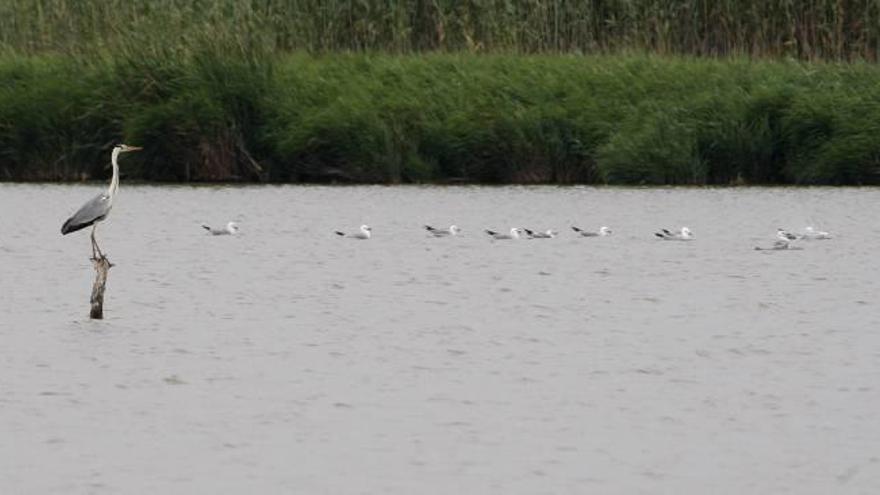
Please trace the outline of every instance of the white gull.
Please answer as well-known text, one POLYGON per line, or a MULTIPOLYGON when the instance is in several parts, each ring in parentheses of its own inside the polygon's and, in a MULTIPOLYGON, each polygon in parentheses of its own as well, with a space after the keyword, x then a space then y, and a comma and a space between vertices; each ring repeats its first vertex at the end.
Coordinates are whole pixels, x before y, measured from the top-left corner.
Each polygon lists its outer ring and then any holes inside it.
POLYGON ((201 224, 201 228, 202 227, 212 235, 234 235, 238 233, 239 227, 237 223, 233 222, 228 222, 224 228, 216 229, 211 227, 206 224, 201 224))
POLYGON ((557 232, 549 229, 543 232, 539 231, 534 231, 527 229, 523 229, 530 239, 539 239, 556 238, 557 232))
POLYGON ((672 232, 666 229, 661 229, 661 231, 654 234, 659 238, 665 240, 688 241, 693 240, 694 237, 692 231, 687 227, 681 227, 680 232, 672 232))
POLYGON ((572 230, 584 237, 591 237, 608 236, 612 234, 612 230, 606 226, 602 226, 599 230, 595 232, 591 231, 587 231, 574 226, 571 226, 572 230))
POLYGON ((829 232, 816 230, 811 226, 805 228, 803 233, 801 237, 806 240, 825 240, 830 239, 833 237, 829 232))
POLYGON ((778 228, 776 236, 779 240, 790 241, 798 240, 801 237, 796 234, 790 232, 782 228, 778 228))
POLYGON ((494 231, 490 230, 485 230, 486 233, 492 237, 497 240, 520 239, 520 229, 515 227, 510 229, 510 232, 507 234, 494 231))
POLYGON ((448 229, 438 229, 433 227, 429 225, 425 225, 425 229, 431 234, 436 237, 443 237, 454 236, 458 235, 462 231, 459 227, 455 225, 451 225, 448 229))
POLYGON ((347 237, 362 240, 366 240, 371 238, 371 228, 367 225, 361 225, 359 231, 354 233, 347 233, 339 231, 334 232, 339 236, 347 237))

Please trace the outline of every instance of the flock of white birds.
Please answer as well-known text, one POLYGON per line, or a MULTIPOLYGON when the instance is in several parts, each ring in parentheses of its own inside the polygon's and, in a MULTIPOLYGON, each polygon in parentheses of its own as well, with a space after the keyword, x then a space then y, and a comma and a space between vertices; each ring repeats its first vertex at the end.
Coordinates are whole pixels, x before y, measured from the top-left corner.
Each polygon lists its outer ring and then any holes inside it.
MULTIPOLYGON (((826 240, 832 238, 831 234, 808 226, 798 233, 778 228, 775 241, 770 247, 755 247, 755 250, 798 250, 803 249, 795 243, 804 240, 826 240)), ((512 227, 506 232, 490 230, 483 230, 492 240, 543 239, 551 239, 557 237, 559 233, 551 229, 541 231, 518 227, 512 227)), ((662 229, 654 233, 655 238, 667 241, 690 241, 695 239, 693 232, 687 227, 682 227, 676 231, 662 229)), ((447 228, 438 228, 428 225, 423 226, 428 234, 434 237, 453 237, 462 234, 462 229, 456 225, 452 225, 447 228)), ((352 239, 365 240, 372 239, 372 228, 367 225, 361 225, 359 229, 353 232, 335 231, 336 235, 352 239)), ((571 230, 577 235, 583 237, 604 237, 612 235, 613 231, 608 226, 603 226, 595 231, 586 230, 572 225, 571 230)), ((239 226, 234 222, 230 222, 223 228, 216 229, 204 224, 200 225, 212 235, 236 235, 239 231, 239 226)))

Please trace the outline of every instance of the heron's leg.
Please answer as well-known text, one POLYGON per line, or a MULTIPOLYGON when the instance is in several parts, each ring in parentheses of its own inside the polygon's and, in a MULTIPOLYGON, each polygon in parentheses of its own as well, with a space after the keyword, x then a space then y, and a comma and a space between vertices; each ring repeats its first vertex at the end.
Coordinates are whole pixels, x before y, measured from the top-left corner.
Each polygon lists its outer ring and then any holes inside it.
POLYGON ((94 226, 90 235, 90 240, 92 252, 92 257, 93 259, 97 259, 97 255, 95 247, 96 247, 95 235, 95 231, 94 226))
POLYGON ((96 222, 93 226, 91 235, 91 239, 93 251, 93 256, 96 259, 103 258, 103 254, 100 249, 96 240, 95 236, 97 224, 96 222), (97 256, 94 254, 97 253, 97 256))

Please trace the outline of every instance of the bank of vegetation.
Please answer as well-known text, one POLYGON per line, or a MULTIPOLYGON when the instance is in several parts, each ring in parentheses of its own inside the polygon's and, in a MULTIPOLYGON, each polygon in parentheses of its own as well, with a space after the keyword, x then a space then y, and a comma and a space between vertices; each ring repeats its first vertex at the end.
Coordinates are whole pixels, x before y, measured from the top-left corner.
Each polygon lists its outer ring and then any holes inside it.
POLYGON ((875 64, 880 26, 876 2, 815 2, 797 12, 765 2, 652 1, 556 2, 404 1, 384 10, 377 1, 322 2, 279 0, 258 2, 157 0, 152 2, 11 0, 0 5, 0 180, 74 180, 106 177, 109 146, 123 139, 146 149, 125 161, 127 178, 162 181, 268 181, 680 184, 872 184, 880 182, 880 69, 875 64))
POLYGON ((0 3, 0 43, 31 52, 56 51, 88 51, 96 47, 113 49, 135 39, 141 42, 163 41, 175 43, 204 31, 249 42, 256 39, 278 51, 336 52, 341 51, 373 51, 399 53, 432 51, 484 53, 591 53, 642 50, 663 54, 710 56, 728 55, 781 56, 812 60, 876 60, 880 43, 880 2, 874 0, 418 0, 119 0, 5 0, 0 3))

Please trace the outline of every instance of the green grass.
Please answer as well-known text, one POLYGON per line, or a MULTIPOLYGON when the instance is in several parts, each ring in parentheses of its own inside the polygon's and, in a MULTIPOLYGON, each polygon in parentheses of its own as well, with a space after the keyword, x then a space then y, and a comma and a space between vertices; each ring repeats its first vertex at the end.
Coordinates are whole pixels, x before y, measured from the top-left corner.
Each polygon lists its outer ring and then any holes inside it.
POLYGON ((100 53, 71 59, 50 55, 0 55, 0 177, 23 180, 105 178, 109 145, 122 139, 147 149, 125 167, 128 178, 175 181, 193 180, 350 181, 385 183, 466 181, 484 183, 737 184, 745 183, 863 184, 880 182, 880 68, 868 63, 817 63, 631 55, 596 56, 431 54, 403 56, 355 54, 276 55, 220 37, 192 43, 183 51, 133 44, 117 54, 100 53))

